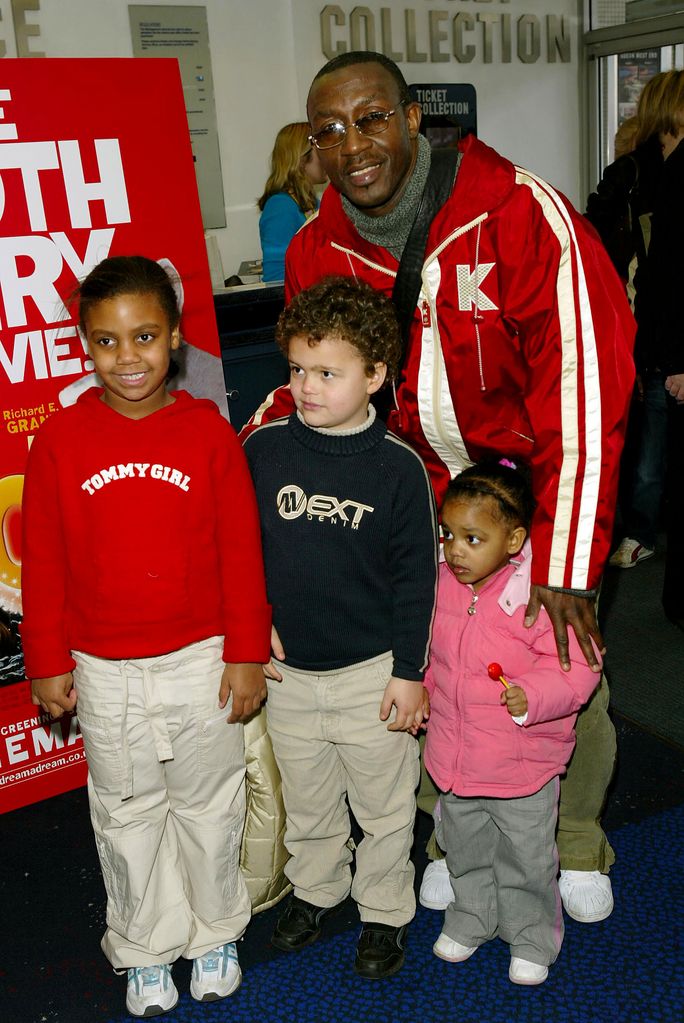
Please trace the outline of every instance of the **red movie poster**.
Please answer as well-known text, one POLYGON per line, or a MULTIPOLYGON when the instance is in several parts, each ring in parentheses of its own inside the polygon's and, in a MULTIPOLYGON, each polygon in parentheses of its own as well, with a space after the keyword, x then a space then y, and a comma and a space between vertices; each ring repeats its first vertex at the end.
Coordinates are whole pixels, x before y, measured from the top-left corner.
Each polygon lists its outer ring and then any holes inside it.
POLYGON ((6 811, 84 784, 86 771, 76 717, 53 723, 32 705, 24 675, 19 630, 21 615, 21 500, 25 462, 31 440, 45 418, 74 399, 93 379, 92 368, 65 303, 80 280, 107 255, 140 254, 168 263, 183 282, 182 330, 187 363, 199 377, 220 373, 219 342, 181 81, 175 59, 3 59, 0 63, 0 525, 0 811, 6 811))

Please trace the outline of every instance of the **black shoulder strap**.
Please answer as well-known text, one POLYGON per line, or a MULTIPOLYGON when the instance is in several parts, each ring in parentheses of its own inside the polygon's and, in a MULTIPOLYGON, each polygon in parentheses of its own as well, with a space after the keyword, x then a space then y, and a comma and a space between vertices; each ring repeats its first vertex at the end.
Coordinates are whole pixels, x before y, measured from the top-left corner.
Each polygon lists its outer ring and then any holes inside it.
POLYGON ((421 286, 421 276, 430 225, 451 194, 461 157, 460 152, 456 148, 432 150, 430 170, 410 233, 403 252, 393 290, 392 300, 395 305, 401 329, 404 354, 407 347, 412 322, 421 286))

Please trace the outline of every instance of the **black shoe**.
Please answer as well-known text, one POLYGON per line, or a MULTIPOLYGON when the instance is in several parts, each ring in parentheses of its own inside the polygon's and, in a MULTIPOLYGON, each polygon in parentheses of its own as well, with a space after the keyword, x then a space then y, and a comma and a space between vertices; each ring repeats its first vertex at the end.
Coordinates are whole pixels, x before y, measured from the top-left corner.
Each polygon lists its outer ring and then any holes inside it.
POLYGON ((271 939, 272 945, 280 950, 287 951, 296 951, 314 942, 320 936, 322 921, 336 910, 337 906, 326 908, 317 907, 293 895, 278 920, 271 939))
POLYGON ((354 968, 358 974, 368 979, 383 979, 399 971, 404 964, 405 956, 404 948, 408 925, 397 927, 376 923, 364 923, 357 946, 354 968))

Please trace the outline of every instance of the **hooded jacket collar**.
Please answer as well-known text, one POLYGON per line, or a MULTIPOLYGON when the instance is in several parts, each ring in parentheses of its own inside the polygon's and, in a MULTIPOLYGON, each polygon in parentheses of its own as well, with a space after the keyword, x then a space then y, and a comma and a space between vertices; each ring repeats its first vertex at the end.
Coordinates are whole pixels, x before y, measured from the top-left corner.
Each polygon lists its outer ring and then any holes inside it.
MULTIPOLYGON (((457 229, 490 212, 504 202, 515 186, 516 169, 511 162, 471 135, 458 144, 463 156, 448 211, 444 208, 435 218, 431 235, 435 230, 439 235, 442 219, 450 232, 454 231, 454 215, 457 219, 457 229)), ((332 238, 337 244, 355 251, 366 251, 373 246, 359 235, 343 208, 340 193, 330 185, 324 192, 318 216, 326 223, 334 223, 332 238)), ((382 265, 395 272, 399 262, 382 247, 382 265)))
POLYGON ((505 585, 498 600, 498 604, 507 615, 512 616, 522 606, 526 606, 529 600, 531 581, 532 552, 529 538, 523 546, 519 554, 512 558, 510 564, 514 566, 514 571, 505 585))

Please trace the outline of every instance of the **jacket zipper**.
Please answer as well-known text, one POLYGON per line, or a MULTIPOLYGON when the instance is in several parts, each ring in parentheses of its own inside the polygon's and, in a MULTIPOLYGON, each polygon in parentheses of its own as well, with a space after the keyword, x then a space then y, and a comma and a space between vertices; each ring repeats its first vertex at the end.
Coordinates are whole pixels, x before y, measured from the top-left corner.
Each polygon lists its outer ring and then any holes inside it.
MULTIPOLYGON (((460 756, 460 751, 463 747, 462 735, 463 731, 463 723, 464 717, 460 705, 460 693, 458 687, 455 694, 456 709, 458 724, 458 739, 453 762, 452 777, 452 781, 458 775, 460 756)), ((460 636, 458 648, 458 657, 459 663, 464 663, 463 655, 463 646, 469 624, 473 619, 476 612, 476 604, 479 596, 471 589, 471 602, 467 610, 468 617, 465 622, 460 636)))
MULTIPOLYGON (((392 277, 397 277, 396 272, 373 261, 363 256, 354 250, 343 246, 333 241, 330 242, 331 247, 347 255, 348 259, 351 255, 366 265, 380 272, 392 277)), ((351 266, 352 272, 355 278, 356 276, 353 266, 351 266)))
MULTIPOLYGON (((434 357, 433 362, 434 368, 433 385, 433 413, 435 417, 438 434, 442 437, 445 435, 441 413, 440 399, 442 390, 442 365, 443 359, 434 357)), ((482 222, 488 218, 486 212, 469 223, 458 228, 439 244, 435 250, 426 258, 423 269, 438 257, 445 248, 455 240, 471 230, 479 228, 482 222)), ((434 323, 433 342, 439 345, 441 352, 441 338, 438 327, 438 323, 431 296, 429 300, 423 297, 423 325, 428 326, 434 323), (427 303, 430 323, 425 323, 425 307, 427 303)), ((474 318, 474 322, 480 380, 480 388, 483 392, 486 388, 484 383, 482 357, 479 329, 479 321, 474 318)), ((476 306, 474 316, 480 316, 479 311, 476 306)), ((478 251, 479 249, 479 231, 478 233, 478 251)))

